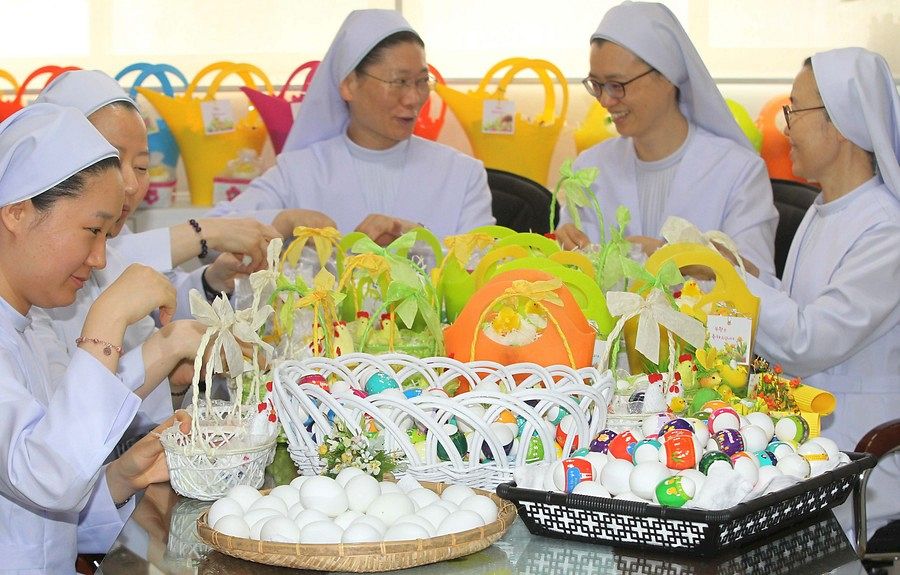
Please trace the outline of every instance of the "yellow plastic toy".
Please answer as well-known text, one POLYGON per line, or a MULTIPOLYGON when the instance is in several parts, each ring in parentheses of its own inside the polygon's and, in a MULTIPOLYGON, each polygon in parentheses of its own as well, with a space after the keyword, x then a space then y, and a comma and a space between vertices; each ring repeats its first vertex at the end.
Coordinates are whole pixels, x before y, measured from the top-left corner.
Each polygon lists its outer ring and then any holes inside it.
POLYGON ((517 57, 504 60, 496 64, 487 72, 475 91, 464 93, 442 84, 436 84, 435 90, 447 104, 459 120, 473 149, 474 156, 483 161, 486 167, 503 170, 518 174, 543 184, 548 184, 550 162, 566 118, 568 106, 568 88, 566 78, 559 69, 551 63, 544 60, 517 57), (505 100, 507 88, 517 74, 530 69, 536 74, 545 94, 545 104, 542 112, 532 119, 526 118, 519 110, 515 113, 511 133, 484 133, 482 124, 484 117, 484 104, 486 100, 505 100), (503 72, 492 91, 489 87, 495 76, 503 72), (557 112, 557 86, 561 92, 561 103, 557 112))
POLYGON ((193 205, 210 206, 213 200, 213 178, 225 170, 229 160, 235 158, 242 149, 250 148, 260 154, 268 136, 264 123, 256 110, 250 110, 247 115, 235 122, 233 130, 210 133, 204 125, 202 103, 214 101, 217 92, 224 79, 233 74, 238 75, 246 86, 258 87, 255 77, 270 95, 273 90, 270 81, 259 68, 246 63, 216 62, 202 69, 189 84, 184 95, 170 97, 154 90, 138 87, 138 91, 147 98, 170 128, 183 157, 193 205), (195 98, 194 93, 203 80, 212 73, 216 74, 203 98, 195 98))

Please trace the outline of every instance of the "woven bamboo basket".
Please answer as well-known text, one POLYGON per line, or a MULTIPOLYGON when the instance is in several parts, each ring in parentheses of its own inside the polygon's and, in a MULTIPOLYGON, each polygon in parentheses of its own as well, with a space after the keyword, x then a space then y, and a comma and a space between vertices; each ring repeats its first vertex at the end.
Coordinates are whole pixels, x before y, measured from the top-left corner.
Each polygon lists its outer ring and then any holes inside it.
POLYGON ((605 426, 608 402, 612 396, 614 383, 611 377, 592 367, 576 370, 566 366, 544 367, 530 363, 503 365, 491 362, 464 363, 445 357, 419 358, 402 354, 375 355, 356 353, 335 358, 312 358, 281 363, 275 370, 273 399, 289 443, 289 453, 303 474, 318 475, 322 467, 317 449, 332 428, 333 418, 340 418, 357 432, 360 419, 367 415, 382 431, 384 450, 402 452, 408 464, 404 472, 421 481, 443 481, 490 489, 513 479, 514 469, 526 463, 532 435, 536 434, 541 442, 544 461, 554 462, 557 458, 555 431, 546 424, 550 410, 563 409, 571 415, 574 428, 562 445, 562 456, 566 457, 576 448, 575 439, 580 437, 584 446, 605 426), (411 398, 383 393, 361 398, 349 391, 328 392, 310 383, 298 383, 303 376, 318 373, 333 382, 342 382, 357 390, 364 388, 369 376, 379 372, 388 374, 404 389, 425 387, 426 392, 411 398), (521 436, 530 440, 520 442, 509 455, 490 425, 505 410, 524 420, 521 436), (460 454, 444 427, 453 416, 458 426, 472 430, 468 442, 468 458, 460 454), (465 380, 473 391, 450 398, 426 393, 457 380, 465 380), (424 450, 417 450, 406 431, 414 426, 425 432, 424 450), (446 455, 444 461, 438 455, 439 444, 446 455))
MULTIPOLYGON (((264 542, 250 539, 227 536, 211 528, 206 522, 207 512, 203 513, 197 520, 198 537, 207 545, 227 555, 259 563, 302 569, 348 572, 377 572, 409 568, 461 557, 485 549, 501 538, 516 519, 516 509, 514 505, 491 492, 476 489, 477 493, 490 497, 499 507, 498 520, 482 527, 444 536, 415 540, 373 543, 317 545, 264 542)), ((447 485, 440 483, 422 482, 423 487, 440 494, 447 485)))

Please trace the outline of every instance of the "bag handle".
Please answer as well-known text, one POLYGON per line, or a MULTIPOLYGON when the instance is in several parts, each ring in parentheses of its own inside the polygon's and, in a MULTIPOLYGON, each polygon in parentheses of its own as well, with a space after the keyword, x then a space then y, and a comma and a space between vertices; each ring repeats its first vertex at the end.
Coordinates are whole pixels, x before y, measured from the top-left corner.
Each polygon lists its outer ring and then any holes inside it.
POLYGON ((129 91, 129 96, 133 99, 137 98, 138 93, 136 88, 142 85, 145 80, 151 76, 155 77, 160 83, 162 93, 170 97, 174 96, 174 89, 168 77, 169 73, 181 82, 181 89, 185 90, 188 84, 188 80, 181 71, 171 65, 163 63, 159 64, 153 64, 145 62, 137 62, 122 69, 114 78, 120 82, 122 78, 133 72, 139 72, 129 91))
POLYGON ((11 91, 14 95, 18 91, 19 85, 17 81, 13 75, 6 70, 0 69, 0 77, 8 82, 12 87, 11 91))
POLYGON ((545 60, 516 57, 501 61, 493 66, 485 75, 479 84, 476 92, 487 93, 488 86, 496 74, 505 68, 509 68, 499 80, 494 93, 503 96, 507 87, 519 72, 526 69, 531 69, 536 73, 545 91, 545 103, 544 110, 535 120, 541 125, 550 125, 564 120, 568 109, 568 87, 566 79, 560 70, 554 64, 545 60), (554 84, 554 79, 560 86, 562 90, 562 103, 560 113, 556 114, 556 94, 554 84), (556 77, 551 79, 551 74, 556 77))
POLYGON ((20 104, 31 81, 37 77, 44 74, 50 74, 42 87, 45 87, 64 72, 80 70, 81 68, 74 66, 68 66, 62 67, 54 65, 48 65, 39 68, 30 73, 18 88, 14 101, 20 104))
POLYGON ((299 90, 300 94, 292 100, 300 102, 306 94, 320 62, 317 60, 311 60, 297 67, 290 75, 277 95, 278 98, 285 99, 285 95, 295 77, 303 71, 308 70, 303 84, 299 90))
POLYGON ((206 92, 203 100, 212 100, 224 79, 231 74, 235 74, 239 76, 246 86, 255 88, 257 85, 253 78, 254 74, 262 82, 268 94, 273 93, 273 88, 267 76, 257 67, 250 64, 221 61, 210 64, 198 72, 185 91, 185 97, 189 99, 193 97, 195 91, 202 79, 213 72, 217 73, 206 92))
MULTIPOLYGON (((435 79, 435 83, 446 85, 444 78, 436 68, 430 64, 427 64, 429 72, 435 79)), ((443 125, 447 110, 447 104, 441 97, 441 108, 438 117, 433 121, 439 125, 443 125)), ((430 117, 432 99, 430 96, 425 102, 420 112, 420 117, 430 117)))

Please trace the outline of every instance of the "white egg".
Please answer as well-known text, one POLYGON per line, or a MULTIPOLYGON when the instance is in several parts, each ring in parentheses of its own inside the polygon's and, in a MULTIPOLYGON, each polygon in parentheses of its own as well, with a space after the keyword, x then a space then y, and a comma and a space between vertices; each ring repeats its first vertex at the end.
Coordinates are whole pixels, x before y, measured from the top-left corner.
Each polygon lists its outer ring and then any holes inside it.
POLYGON ((295 523, 286 517, 275 517, 268 520, 262 527, 260 531, 260 540, 265 541, 288 543, 295 543, 299 542, 300 530, 295 523))
POLYGON ((248 485, 236 485, 228 490, 224 496, 239 502, 244 510, 248 510, 253 503, 262 496, 258 490, 248 485))
MULTIPOLYGON (((482 420, 485 412, 484 407, 478 404, 471 404, 466 407, 467 411, 472 414, 475 420, 482 420)), ((471 433, 475 430, 462 418, 458 418, 457 421, 458 429, 465 434, 471 433)))
POLYGON ((335 479, 342 487, 346 487, 346 484, 353 478, 357 476, 366 474, 361 470, 354 467, 349 467, 344 469, 339 472, 335 479))
POLYGON ((759 412, 752 412, 746 415, 746 418, 750 424, 755 425, 763 429, 770 441, 774 436, 775 430, 775 426, 771 418, 768 414, 759 412))
POLYGON ((273 516, 264 517, 254 522, 250 527, 250 538, 256 540, 260 540, 261 536, 261 530, 267 522, 273 519, 281 516, 277 515, 273 516))
MULTIPOLYGON (((403 523, 411 523, 420 527, 421 527, 427 531, 429 537, 434 536, 435 527, 431 523, 431 522, 424 518, 419 516, 417 512, 411 515, 405 515, 397 519, 391 527, 395 527, 403 523)), ((385 531, 385 540, 387 540, 387 534, 385 531)))
POLYGON ((289 485, 283 485, 273 488, 268 495, 281 498, 285 503, 288 509, 300 501, 300 495, 299 490, 289 485))
POLYGON ((440 524, 450 513, 447 509, 440 505, 440 501, 420 509, 417 511, 417 515, 429 521, 430 524, 436 529, 440 524))
POLYGON ((610 459, 608 454, 591 451, 582 457, 591 462, 593 470, 594 480, 597 480, 601 471, 610 459))
POLYGON ((291 518, 292 520, 296 520, 296 517, 306 508, 299 501, 292 505, 288 510, 287 517, 291 518))
POLYGON ((770 465, 759 468, 757 486, 767 486, 774 478, 785 475, 782 471, 775 466, 770 465))
POLYGON ((573 494, 609 498, 612 496, 604 486, 597 480, 581 481, 574 489, 572 492, 573 494))
POLYGON ((481 516, 477 512, 466 510, 460 510, 450 514, 442 521, 437 530, 436 535, 439 536, 465 531, 483 526, 484 522, 481 516))
POLYGON ((792 454, 778 459, 776 466, 779 469, 786 475, 791 475, 800 479, 807 479, 810 475, 811 471, 809 462, 803 457, 797 454, 792 454))
POLYGON ((363 516, 354 521, 350 526, 362 523, 368 525, 373 528, 379 533, 379 537, 383 536, 384 533, 387 529, 387 525, 379 518, 367 515, 363 515, 363 516))
POLYGON ((327 515, 320 511, 315 509, 303 509, 294 519, 295 524, 302 530, 306 526, 312 523, 328 520, 330 519, 327 515))
POLYGON ((468 486, 460 484, 454 484, 448 486, 441 494, 440 496, 442 500, 451 502, 459 506, 462 501, 475 494, 475 492, 468 486))
POLYGON ((302 484, 300 491, 300 502, 308 509, 316 509, 331 517, 336 517, 348 509, 349 505, 348 499, 343 487, 333 479, 323 476, 317 476, 309 479, 302 484))
POLYGON ((706 480, 708 477, 697 469, 689 468, 678 472, 677 475, 690 478, 693 482, 696 488, 697 492, 701 491, 706 480))
POLYGON ((486 496, 476 494, 464 500, 460 505, 460 509, 474 511, 480 515, 486 525, 492 523, 497 520, 499 510, 496 503, 490 498, 486 496))
POLYGON ((246 512, 244 515, 244 519, 248 525, 252 527, 257 522, 262 519, 281 516, 277 510, 265 508, 266 509, 258 509, 246 512))
POLYGON ((349 507, 351 510, 364 513, 369 506, 381 493, 380 485, 375 478, 366 474, 352 477, 346 484, 345 489, 347 495, 349 507))
POLYGON ((259 509, 273 509, 279 512, 280 515, 284 515, 286 516, 288 508, 283 499, 275 496, 267 495, 256 500, 250 507, 248 511, 259 509))
POLYGON ((663 424, 672 419, 672 417, 663 413, 656 414, 651 414, 643 420, 641 427, 641 431, 644 437, 657 434, 663 424))
POLYGON ((304 482, 312 476, 300 475, 291 481, 290 485, 295 488, 299 490, 304 482))
POLYGON ((768 444, 769 438, 766 431, 757 425, 751 424, 741 428, 740 433, 744 440, 745 445, 744 450, 751 453, 764 450, 768 444))
POLYGON ((640 502, 644 503, 648 503, 650 501, 644 499, 633 493, 629 491, 625 491, 615 496, 614 499, 619 500, 640 502))
POLYGON ((832 460, 837 459, 840 455, 840 451, 836 443, 832 439, 820 436, 810 440, 810 442, 814 442, 820 445, 824 449, 827 454, 829 459, 832 460))
POLYGON ((773 448, 771 443, 766 449, 774 454, 778 462, 783 458, 796 453, 796 447, 790 443, 779 441, 773 448))
POLYGON ((423 508, 435 502, 440 500, 440 496, 436 493, 430 490, 424 488, 420 488, 409 491, 407 495, 413 502, 417 509, 423 508))
POLYGON ((415 512, 415 508, 411 499, 402 493, 387 493, 381 495, 373 501, 366 511, 367 515, 376 517, 382 520, 388 526, 392 525, 398 518, 415 512))
POLYGON ((405 523, 396 523, 388 528, 384 535, 384 541, 398 541, 422 539, 427 539, 431 537, 430 531, 421 525, 414 523, 407 522, 405 523))
POLYGON ((237 501, 228 497, 224 497, 213 503, 209 509, 207 518, 207 522, 210 526, 214 526, 220 518, 230 515, 240 517, 244 515, 244 509, 241 504, 237 501))
POLYGON ((366 543, 382 541, 382 533, 372 526, 366 523, 353 523, 344 530, 341 540, 342 543, 366 543))
POLYGON ((403 493, 399 486, 395 483, 386 481, 379 482, 381 494, 392 493, 403 493))
POLYGON ((351 510, 348 510, 335 518, 334 521, 337 525, 346 530, 349 525, 354 522, 358 518, 364 515, 360 512, 355 511, 351 510))
POLYGON ((742 477, 753 485, 755 485, 759 478, 759 468, 754 458, 738 457, 733 460, 733 467, 742 477))
POLYGON ((631 472, 634 467, 629 461, 618 459, 611 459, 603 469, 600 475, 601 484, 608 490, 611 495, 615 496, 629 491, 629 479, 631 472))
POLYGON ((653 501, 655 497, 655 491, 658 484, 668 478, 672 473, 663 463, 650 461, 637 464, 633 468, 629 476, 629 491, 645 500, 653 501))
POLYGON ((248 538, 250 534, 250 529, 243 518, 235 515, 227 515, 220 518, 213 528, 222 534, 234 537, 248 538))
POLYGON ((299 538, 299 542, 303 544, 335 544, 341 542, 344 530, 339 526, 330 520, 325 520, 312 523, 307 525, 300 531, 299 538))

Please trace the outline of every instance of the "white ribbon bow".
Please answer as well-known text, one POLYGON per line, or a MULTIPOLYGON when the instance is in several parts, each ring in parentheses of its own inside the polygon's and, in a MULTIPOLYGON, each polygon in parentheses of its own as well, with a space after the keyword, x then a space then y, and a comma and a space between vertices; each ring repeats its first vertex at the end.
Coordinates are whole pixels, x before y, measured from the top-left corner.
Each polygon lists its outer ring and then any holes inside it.
POLYGON ((700 244, 718 251, 716 244, 720 245, 733 255, 745 279, 746 279, 746 270, 737 246, 731 237, 719 230, 711 230, 703 233, 691 222, 677 216, 669 216, 665 221, 661 230, 661 235, 669 244, 684 243, 700 244))
POLYGON ((211 355, 207 365, 207 379, 213 374, 227 372, 230 377, 235 378, 244 372, 243 353, 233 332, 237 324, 236 315, 228 300, 221 296, 217 296, 211 305, 197 290, 192 289, 190 293, 191 314, 199 321, 207 327, 198 349, 198 357, 195 363, 195 379, 199 373, 199 364, 207 346, 211 345, 210 351, 211 355))
POLYGON ((249 280, 253 294, 252 310, 257 310, 263 298, 267 298, 274 291, 277 279, 280 274, 279 266, 280 256, 283 246, 283 238, 274 238, 269 243, 267 247, 267 261, 268 265, 267 269, 260 270, 250 274, 249 280))
MULTIPOLYGON (((666 328, 671 333, 678 336, 691 345, 698 348, 703 346, 706 333, 704 325, 696 319, 674 309, 662 291, 655 287, 645 298, 639 294, 628 292, 608 292, 606 296, 607 306, 611 315, 620 317, 608 340, 613 341, 613 335, 620 333, 626 321, 634 317, 638 317, 638 324, 635 349, 654 364, 658 364, 660 339, 659 326, 666 328)), ((603 357, 608 357, 608 348, 603 357)))

